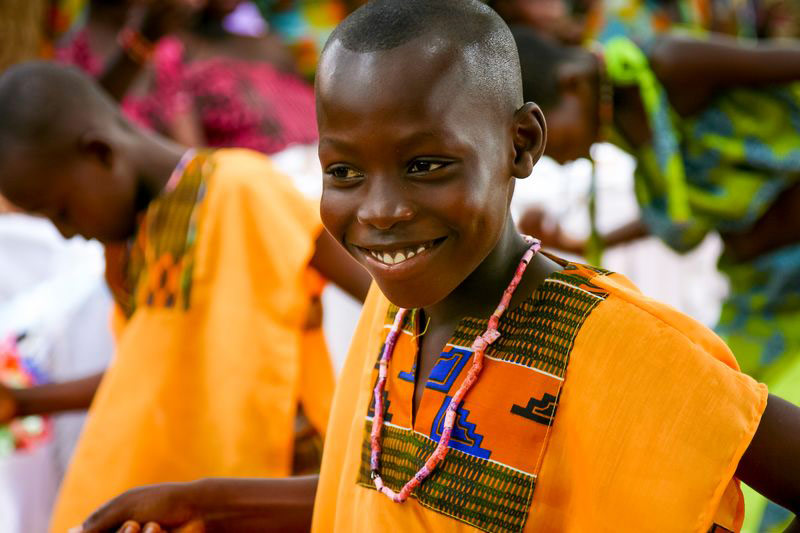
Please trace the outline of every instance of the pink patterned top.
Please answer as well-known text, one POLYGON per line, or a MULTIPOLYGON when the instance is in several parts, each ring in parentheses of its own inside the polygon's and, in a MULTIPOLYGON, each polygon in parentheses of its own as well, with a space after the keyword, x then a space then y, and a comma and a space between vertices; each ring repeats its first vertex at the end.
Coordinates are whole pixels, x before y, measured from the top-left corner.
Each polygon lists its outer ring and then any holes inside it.
MULTIPOLYGON (((160 40, 153 58, 153 80, 147 95, 126 97, 122 109, 136 122, 164 132, 168 123, 180 114, 193 111, 200 122, 208 147, 243 147, 269 154, 278 152, 290 145, 311 143, 317 139, 313 88, 298 77, 279 71, 269 63, 240 60, 226 56, 188 61, 183 43, 173 36, 160 40)), ((100 72, 100 62, 89 48, 87 36, 83 33, 66 49, 59 53, 60 58, 96 75, 100 72)))
MULTIPOLYGON (((95 54, 90 45, 87 30, 83 29, 66 45, 55 50, 55 59, 63 63, 75 66, 95 77, 99 77, 103 69, 103 63, 100 57, 95 54)), ((153 106, 156 100, 151 95, 143 96, 136 96, 128 94, 123 100, 121 105, 124 113, 133 121, 145 127, 152 129, 157 129, 151 118, 154 114, 153 106)))

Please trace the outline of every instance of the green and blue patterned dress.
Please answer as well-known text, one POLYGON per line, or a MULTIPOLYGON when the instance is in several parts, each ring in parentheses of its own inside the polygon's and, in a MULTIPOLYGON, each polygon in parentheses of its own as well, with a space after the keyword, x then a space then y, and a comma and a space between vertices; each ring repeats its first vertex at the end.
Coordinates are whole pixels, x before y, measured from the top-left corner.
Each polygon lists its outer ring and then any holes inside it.
MULTIPOLYGON (((759 89, 737 88, 720 93, 708 108, 691 118, 681 118, 670 108, 665 91, 656 78, 642 49, 626 37, 610 39, 606 46, 606 62, 611 82, 616 86, 638 85, 652 134, 652 142, 636 150, 614 134, 611 140, 636 157, 635 187, 643 218, 652 233, 678 251, 691 250, 711 231, 731 234, 748 231, 784 191, 800 181, 800 83, 759 89)), ((744 371, 768 385, 773 393, 800 405, 800 242, 774 250, 746 263, 737 263, 724 251, 718 267, 730 280, 730 294, 724 303, 717 331, 728 343, 744 371)), ((784 523, 788 515, 750 495, 745 531, 769 531, 773 524, 784 523)))

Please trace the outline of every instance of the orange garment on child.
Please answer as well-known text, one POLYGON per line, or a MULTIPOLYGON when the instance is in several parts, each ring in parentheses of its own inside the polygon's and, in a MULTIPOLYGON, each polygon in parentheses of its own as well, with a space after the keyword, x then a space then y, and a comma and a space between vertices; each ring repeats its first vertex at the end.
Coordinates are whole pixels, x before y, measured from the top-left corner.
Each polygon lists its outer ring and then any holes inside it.
POLYGON ((319 327, 306 328, 308 311, 316 289, 309 286, 307 270, 321 226, 316 206, 305 200, 263 155, 244 150, 200 151, 187 165, 178 184, 150 204, 123 264, 127 278, 114 295, 127 320, 121 330, 116 353, 91 407, 87 422, 61 489, 51 528, 59 533, 82 522, 96 508, 123 491, 145 484, 218 476, 268 477, 291 475, 298 404, 322 433, 333 389, 333 372, 319 327))
MULTIPOLYGON (((506 312, 500 322, 501 336, 487 351, 482 373, 459 409, 447 457, 403 505, 394 503, 371 486, 369 460, 371 419, 377 360, 396 311, 374 286, 366 304, 334 399, 314 516, 314 532, 349 531, 459 532, 464 531, 621 532, 705 532, 716 526, 737 531, 743 518, 743 504, 735 469, 756 430, 767 401, 767 389, 739 371, 731 352, 711 331, 682 314, 643 296, 621 276, 564 262, 564 271, 552 274, 523 304, 506 312)), ((381 441, 380 474, 387 485, 397 491, 421 466, 439 441, 444 410, 470 368, 472 340, 486 329, 487 318, 463 318, 430 373, 415 420, 411 418, 419 326, 414 312, 408 315, 391 360, 384 401, 386 415, 381 441)))

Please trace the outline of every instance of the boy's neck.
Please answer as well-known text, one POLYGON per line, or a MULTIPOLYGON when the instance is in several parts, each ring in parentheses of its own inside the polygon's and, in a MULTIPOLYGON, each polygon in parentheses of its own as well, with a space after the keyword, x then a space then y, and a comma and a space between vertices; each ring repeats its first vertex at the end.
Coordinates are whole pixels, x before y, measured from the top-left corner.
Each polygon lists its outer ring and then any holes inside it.
POLYGON ((143 208, 160 195, 187 148, 159 136, 144 133, 140 133, 131 148, 131 160, 135 162, 137 178, 145 198, 143 208))
MULTIPOLYGON (((513 221, 509 218, 498 243, 489 255, 469 277, 443 300, 423 309, 431 329, 445 328, 450 329, 455 327, 460 319, 466 316, 478 318, 488 318, 499 303, 505 290, 513 278, 522 257, 530 246, 518 232, 513 221)), ((515 307, 532 293, 547 276, 560 268, 557 264, 550 260, 537 255, 531 262, 512 299, 510 308, 515 307)))

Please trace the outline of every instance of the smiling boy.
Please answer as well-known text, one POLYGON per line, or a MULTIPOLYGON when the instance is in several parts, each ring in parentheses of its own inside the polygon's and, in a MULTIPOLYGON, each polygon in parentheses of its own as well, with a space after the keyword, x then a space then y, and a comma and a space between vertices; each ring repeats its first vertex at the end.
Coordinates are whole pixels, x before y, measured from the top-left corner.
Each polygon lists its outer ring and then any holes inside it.
POLYGON ((177 527, 196 520, 211 531, 282 531, 307 529, 313 512, 313 531, 721 531, 738 529, 743 516, 738 476, 789 507, 797 508, 800 497, 794 451, 799 444, 800 412, 737 370, 735 359, 717 337, 696 322, 639 294, 623 277, 537 253, 537 244, 517 234, 508 209, 516 179, 528 177, 545 146, 546 126, 539 107, 522 101, 519 62, 511 33, 497 15, 477 0, 374 0, 345 20, 331 37, 320 63, 317 80, 320 157, 325 173, 321 217, 332 235, 370 272, 376 282, 366 304, 335 396, 320 478, 245 481, 206 478, 191 484, 144 487, 119 496, 87 521, 83 531, 106 531, 129 519, 177 527))

